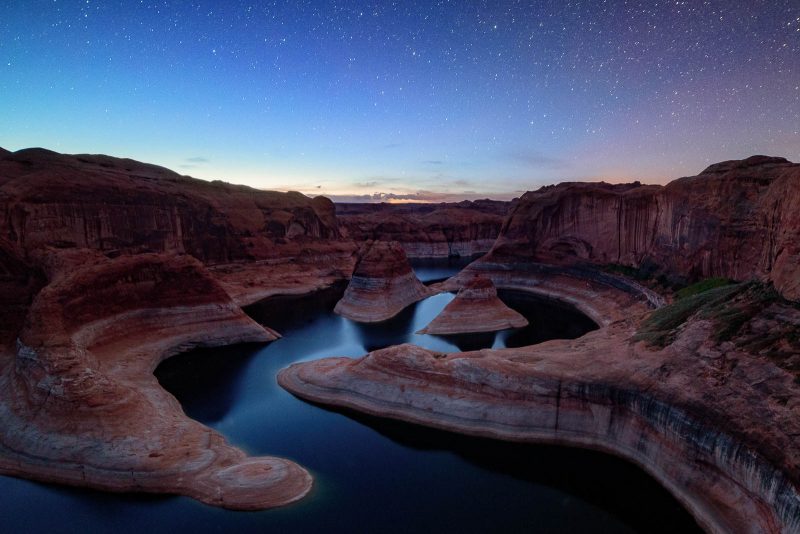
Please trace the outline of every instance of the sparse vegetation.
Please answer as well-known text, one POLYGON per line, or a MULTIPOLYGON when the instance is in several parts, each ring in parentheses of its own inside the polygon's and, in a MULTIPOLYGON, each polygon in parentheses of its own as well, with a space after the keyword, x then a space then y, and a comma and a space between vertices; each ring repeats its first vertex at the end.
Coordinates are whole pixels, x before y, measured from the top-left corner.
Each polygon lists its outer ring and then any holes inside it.
POLYGON ((680 326, 684 324, 690 317, 702 310, 712 310, 721 306, 732 298, 743 289, 744 284, 737 284, 710 289, 679 300, 670 305, 661 308, 655 311, 645 320, 636 336, 636 340, 644 340, 649 344, 662 347, 671 343, 677 334, 680 326))
POLYGON ((711 321, 713 325, 712 338, 716 344, 731 342, 734 348, 772 360, 775 364, 795 374, 800 382, 800 311, 800 304, 784 300, 771 285, 758 282, 734 283, 728 282, 723 286, 721 279, 711 279, 689 287, 684 295, 672 304, 654 311, 642 324, 634 339, 645 341, 652 346, 663 347, 673 342, 683 325, 692 317, 711 321))
POLYGON ((678 290, 675 294, 676 299, 679 300, 702 293, 709 290, 733 284, 736 282, 726 278, 709 278, 691 285, 682 289, 678 290))

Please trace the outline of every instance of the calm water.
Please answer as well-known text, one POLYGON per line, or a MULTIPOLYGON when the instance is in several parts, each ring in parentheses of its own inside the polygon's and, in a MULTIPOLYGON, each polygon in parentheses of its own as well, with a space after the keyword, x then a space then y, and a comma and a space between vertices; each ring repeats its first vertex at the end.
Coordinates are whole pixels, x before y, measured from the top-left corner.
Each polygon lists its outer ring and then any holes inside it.
MULTIPOLYGON (((270 454, 292 458, 311 471, 316 481, 312 495, 297 505, 277 510, 254 513, 231 512, 209 507, 184 497, 122 496, 65 488, 0 477, 2 531, 82 532, 104 530, 124 532, 228 531, 333 532, 527 531, 534 532, 685 532, 698 529, 686 512, 648 476, 623 461, 597 453, 565 448, 508 444, 432 431, 404 424, 331 411, 298 400, 277 386, 274 375, 288 364, 332 355, 357 357, 373 349, 408 341, 437 350, 524 345, 556 337, 574 337, 594 327, 592 322, 574 311, 518 293, 503 292, 500 297, 531 320, 528 328, 486 336, 444 337, 416 335, 454 296, 439 294, 413 306, 391 321, 366 327, 337 316, 331 311, 342 290, 338 288, 303 298, 276 298, 247 311, 282 333, 285 337, 268 345, 249 345, 197 351, 168 360, 157 371, 160 382, 180 400, 189 415, 222 432, 231 442, 253 454, 270 454)), ((463 267, 465 259, 415 265, 421 280, 441 279, 463 267)))

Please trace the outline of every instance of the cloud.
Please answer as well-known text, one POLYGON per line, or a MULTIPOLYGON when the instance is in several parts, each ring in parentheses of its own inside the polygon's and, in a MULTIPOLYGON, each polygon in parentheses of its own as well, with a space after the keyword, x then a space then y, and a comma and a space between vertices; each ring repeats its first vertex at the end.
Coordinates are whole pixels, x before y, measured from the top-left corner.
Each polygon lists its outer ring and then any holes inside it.
POLYGON ((210 161, 206 158, 197 156, 195 157, 186 158, 184 161, 191 163, 207 163, 210 161))
POLYGON ((354 193, 348 194, 321 193, 325 196, 338 203, 429 203, 460 202, 464 200, 476 200, 490 198, 496 200, 509 200, 520 195, 517 192, 502 193, 470 190, 440 192, 422 189, 411 192, 388 192, 382 191, 365 194, 354 193))
POLYGON ((368 182, 357 182, 353 184, 355 187, 360 188, 373 188, 381 184, 377 181, 370 181, 368 182))
POLYGON ((550 169, 563 169, 569 165, 568 161, 559 158, 548 156, 536 150, 528 149, 520 149, 509 152, 505 155, 530 167, 550 169))
POLYGON ((390 143, 382 145, 381 144, 381 148, 384 149, 392 149, 397 148, 402 146, 402 143, 390 143))
POLYGON ((367 194, 361 195, 333 194, 328 194, 323 196, 325 196, 331 200, 336 203, 372 203, 376 202, 372 199, 372 195, 367 194))
POLYGON ((421 163, 423 163, 427 165, 443 165, 444 163, 444 161, 440 160, 425 160, 421 163))

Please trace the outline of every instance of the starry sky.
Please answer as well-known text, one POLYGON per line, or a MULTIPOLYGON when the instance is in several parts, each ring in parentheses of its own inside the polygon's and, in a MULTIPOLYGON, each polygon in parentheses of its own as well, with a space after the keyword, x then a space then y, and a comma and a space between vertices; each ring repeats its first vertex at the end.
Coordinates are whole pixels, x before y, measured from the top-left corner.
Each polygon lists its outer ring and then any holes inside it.
POLYGON ((265 188, 328 195, 337 200, 428 201, 513 197, 544 184, 573 180, 666 182, 676 177, 695 174, 711 163, 760 153, 800 160, 800 0, 697 0, 383 1, 379 2, 290 0, 283 2, 199 1, 1 0, 0 5, 0 146, 12 150, 36 145, 66 153, 102 153, 156 163, 199 178, 218 179, 265 188))

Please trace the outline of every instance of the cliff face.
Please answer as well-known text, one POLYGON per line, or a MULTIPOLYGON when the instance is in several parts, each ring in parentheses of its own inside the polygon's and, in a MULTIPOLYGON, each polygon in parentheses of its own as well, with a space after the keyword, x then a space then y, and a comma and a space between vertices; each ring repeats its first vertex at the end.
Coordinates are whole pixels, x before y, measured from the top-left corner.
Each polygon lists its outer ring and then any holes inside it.
POLYGON ((276 336, 246 316, 196 259, 186 255, 142 254, 110 259, 92 250, 75 249, 64 251, 49 250, 41 260, 48 283, 34 298, 13 353, 0 351, 0 473, 111 490, 181 493, 214 505, 238 509, 258 509, 281 505, 302 498, 311 488, 311 476, 291 461, 266 457, 251 457, 227 443, 221 435, 186 417, 177 401, 160 387, 152 372, 161 359, 193 347, 273 340, 276 336))
MULTIPOLYGON (((279 383, 294 394, 311 401, 462 433, 507 440, 587 447, 618 455, 640 465, 678 498, 708 532, 768 533, 795 532, 800 528, 800 402, 800 383, 797 379, 797 352, 780 355, 781 340, 766 342, 777 332, 798 332, 800 309, 777 298, 769 304, 754 302, 755 294, 744 290, 734 308, 741 314, 732 319, 731 309, 716 309, 717 318, 705 313, 686 313, 686 303, 678 302, 658 311, 682 322, 675 327, 675 339, 667 346, 649 346, 637 340, 637 331, 648 309, 647 300, 627 287, 619 288, 609 279, 578 278, 575 272, 556 275, 557 269, 518 271, 475 261, 461 278, 480 272, 498 284, 566 300, 609 319, 600 322, 601 328, 574 340, 555 340, 523 348, 443 354, 406 344, 375 351, 359 359, 329 358, 295 364, 279 373, 279 383), (714 331, 727 322, 745 318, 738 335, 722 340, 714 331)), ((714 297, 698 295, 717 306, 714 297)))
POLYGON ((90 248, 110 253, 129 252, 170 252, 187 253, 207 263, 221 263, 240 260, 255 260, 281 256, 281 248, 289 243, 317 238, 330 239, 340 237, 331 202, 326 199, 310 199, 298 193, 276 193, 218 182, 207 182, 182 176, 161 167, 106 156, 64 155, 40 149, 25 149, 0 158, 0 236, 24 253, 44 246, 90 248))
POLYGON ((338 218, 347 235, 358 241, 376 240, 381 241, 392 241, 400 243, 409 257, 431 257, 470 256, 488 251, 499 233, 503 218, 510 203, 497 201, 467 201, 455 204, 337 204, 338 218))
POLYGON ((18 256, 10 244, 0 238, 0 347, 11 343, 23 325, 27 309, 35 295, 44 283, 42 274, 18 256))
POLYGON ((601 264, 620 264, 693 280, 715 276, 740 280, 754 278, 771 281, 787 298, 800 299, 800 221, 800 166, 779 158, 756 156, 744 160, 720 163, 710 167, 697 176, 678 179, 663 187, 634 184, 567 183, 524 194, 505 222, 491 254, 499 257, 510 256, 551 263, 591 262, 601 264))
POLYGON ((333 205, 329 200, 192 179, 152 165, 104 156, 70 156, 39 149, 0 154, 0 473, 117 491, 143 491, 184 494, 214 505, 240 509, 260 509, 283 505, 303 497, 311 488, 311 475, 290 460, 249 456, 231 445, 219 434, 186 417, 177 401, 161 388, 151 372, 162 359, 194 347, 274 340, 277 334, 251 320, 238 306, 277 292, 304 292, 347 278, 352 271, 355 246, 340 235, 333 205))

